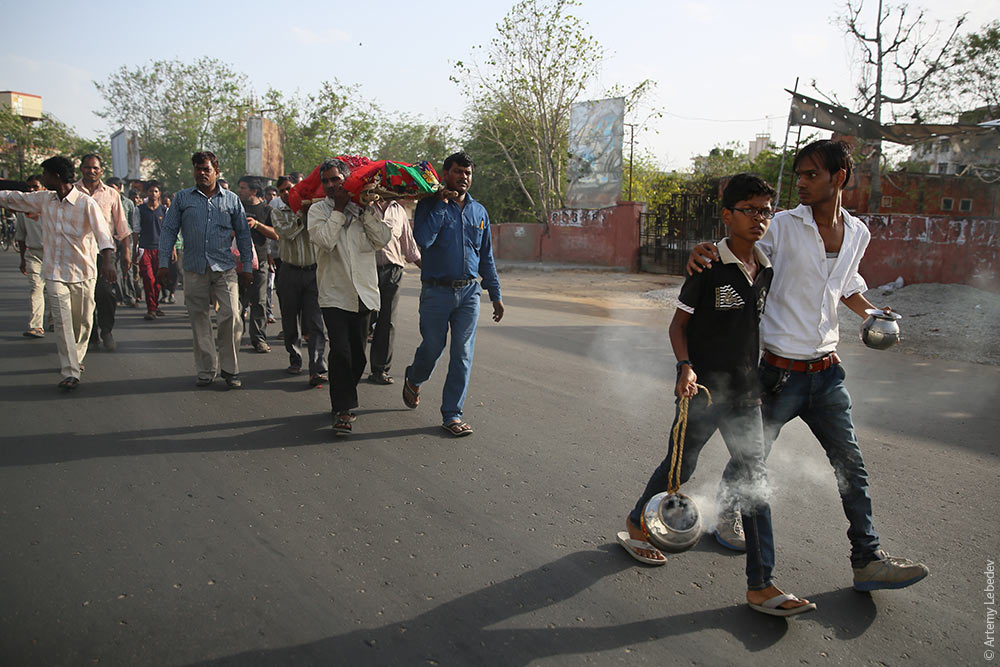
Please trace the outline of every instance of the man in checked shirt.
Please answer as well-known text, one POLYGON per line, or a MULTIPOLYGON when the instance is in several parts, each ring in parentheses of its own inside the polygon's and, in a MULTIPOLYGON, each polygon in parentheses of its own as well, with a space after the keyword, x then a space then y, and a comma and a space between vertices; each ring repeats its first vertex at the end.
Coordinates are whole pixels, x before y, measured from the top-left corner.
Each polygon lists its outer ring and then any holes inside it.
POLYGON ((64 391, 75 390, 79 384, 91 330, 95 306, 94 295, 98 271, 96 260, 99 251, 102 259, 101 276, 110 283, 115 283, 114 242, 100 206, 93 198, 73 186, 74 168, 72 161, 65 157, 57 156, 42 162, 42 183, 48 190, 26 193, 7 191, 0 192, 0 205, 13 210, 40 214, 44 251, 42 272, 46 282, 45 290, 50 306, 63 380, 57 386, 64 391))

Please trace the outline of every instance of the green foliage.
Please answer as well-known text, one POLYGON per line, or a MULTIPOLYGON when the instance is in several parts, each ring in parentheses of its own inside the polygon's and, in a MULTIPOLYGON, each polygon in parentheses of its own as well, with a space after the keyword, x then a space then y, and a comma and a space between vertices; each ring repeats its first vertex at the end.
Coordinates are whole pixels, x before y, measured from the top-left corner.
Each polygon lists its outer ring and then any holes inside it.
POLYGON ((672 197, 681 192, 690 179, 689 175, 679 173, 675 171, 666 171, 660 168, 651 154, 647 152, 642 152, 632 158, 631 164, 626 159, 621 200, 629 201, 629 180, 631 176, 631 200, 645 203, 648 209, 652 210, 666 204, 672 197))
POLYGON ((941 74, 934 82, 932 93, 925 98, 924 103, 915 116, 918 120, 923 116, 951 120, 962 114, 962 122, 979 122, 1000 117, 1000 20, 983 25, 979 32, 966 34, 958 40, 941 74), (971 111, 975 112, 969 116, 964 114, 971 111))
POLYGON ((491 42, 484 65, 457 63, 458 76, 452 78, 463 87, 477 117, 478 134, 494 143, 505 157, 508 170, 529 205, 536 220, 546 223, 551 212, 565 204, 568 128, 570 107, 597 73, 603 57, 603 50, 569 11, 580 4, 574 0, 519 0, 497 26, 497 35, 491 42))
POLYGON ((40 172, 40 162, 55 155, 62 155, 76 159, 87 153, 94 152, 104 156, 111 156, 108 144, 99 140, 86 140, 80 137, 69 127, 48 114, 44 114, 41 120, 27 121, 15 114, 8 108, 0 108, 0 132, 4 145, 0 150, 0 168, 10 174, 11 178, 22 180, 31 174, 40 172))
POLYGON ((523 175, 521 182, 511 169, 509 157, 517 164, 525 163, 531 159, 514 140, 513 131, 499 114, 480 107, 468 113, 467 135, 463 142, 463 147, 473 158, 476 164, 471 194, 490 211, 491 219, 497 222, 521 222, 538 221, 531 203, 520 184, 525 181, 533 190, 534 184, 531 174, 523 175), (505 145, 511 147, 506 150, 492 138, 498 133, 505 145))
POLYGON ((386 159, 415 163, 425 160, 429 161, 436 169, 440 170, 446 157, 455 151, 456 141, 452 134, 451 129, 446 123, 424 123, 419 119, 407 114, 402 114, 394 118, 384 121, 379 132, 379 144, 377 155, 386 159))
POLYGON ((249 107, 248 78, 216 58, 202 57, 190 63, 179 61, 157 61, 130 69, 123 65, 103 82, 94 82, 106 105, 96 113, 114 128, 124 127, 138 131, 141 155, 155 162, 154 176, 173 191, 191 183, 191 154, 201 150, 211 150, 219 156, 222 173, 231 180, 241 175, 245 164, 245 120, 249 107))

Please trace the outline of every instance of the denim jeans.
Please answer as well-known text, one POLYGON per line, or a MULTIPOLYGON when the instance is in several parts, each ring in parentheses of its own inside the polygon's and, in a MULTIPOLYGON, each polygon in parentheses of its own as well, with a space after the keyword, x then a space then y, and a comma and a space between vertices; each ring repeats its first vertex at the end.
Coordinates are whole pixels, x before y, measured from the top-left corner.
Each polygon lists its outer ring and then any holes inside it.
MULTIPOLYGON (((749 590, 761 590, 773 584, 772 576, 775 557, 766 468, 760 407, 756 406, 742 406, 727 402, 714 402, 710 407, 703 392, 690 400, 687 427, 681 458, 680 484, 684 484, 694 472, 700 452, 716 430, 720 430, 731 457, 729 465, 731 478, 730 489, 738 500, 741 511, 747 547, 746 556, 746 573, 749 590)), ((673 425, 667 455, 650 477, 646 487, 629 516, 633 524, 640 525, 644 507, 653 496, 668 490, 671 462, 676 444, 672 436, 673 425)), ((673 419, 676 425, 679 414, 673 419)))
POLYGON ((875 559, 874 555, 879 546, 879 538, 874 529, 872 505, 868 490, 868 476, 854 429, 851 414, 851 399, 844 383, 846 374, 840 363, 817 373, 788 372, 761 361, 759 372, 763 394, 762 412, 765 444, 767 455, 782 427, 796 417, 800 417, 808 426, 823 447, 835 473, 844 511, 849 523, 847 534, 851 543, 851 560, 854 567, 863 566, 875 559), (782 375, 787 373, 787 379, 781 384, 782 375))
POLYGON ((450 327, 451 333, 449 366, 442 393, 441 411, 444 423, 460 419, 467 392, 472 364, 475 338, 481 301, 481 287, 476 281, 462 288, 452 288, 424 284, 421 290, 419 305, 419 326, 422 339, 415 353, 412 365, 406 369, 406 379, 417 387, 429 379, 444 349, 450 327))

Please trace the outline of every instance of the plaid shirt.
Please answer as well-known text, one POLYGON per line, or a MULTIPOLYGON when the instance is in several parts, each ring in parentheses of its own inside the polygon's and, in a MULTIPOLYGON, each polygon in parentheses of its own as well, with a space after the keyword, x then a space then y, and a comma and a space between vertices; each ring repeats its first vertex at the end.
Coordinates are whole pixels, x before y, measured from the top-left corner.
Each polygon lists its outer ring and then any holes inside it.
POLYGON ((114 188, 101 182, 92 195, 80 180, 74 184, 75 188, 93 198, 98 204, 105 218, 109 222, 117 240, 122 241, 129 237, 132 232, 130 222, 126 217, 121 201, 121 194, 114 188))
POLYGON ((10 191, 0 192, 0 206, 28 213, 39 213, 42 226, 42 244, 44 248, 43 278, 69 284, 97 278, 96 258, 100 250, 114 249, 114 242, 110 234, 110 230, 98 203, 91 197, 74 188, 61 200, 54 191, 42 191, 25 193, 10 191))

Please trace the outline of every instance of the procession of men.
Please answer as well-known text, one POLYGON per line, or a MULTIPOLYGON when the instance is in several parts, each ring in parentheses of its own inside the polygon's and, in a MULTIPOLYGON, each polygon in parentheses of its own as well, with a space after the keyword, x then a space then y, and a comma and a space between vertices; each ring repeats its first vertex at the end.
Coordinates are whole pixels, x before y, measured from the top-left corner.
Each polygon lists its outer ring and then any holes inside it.
MULTIPOLYGON (((60 391, 73 392, 81 385, 86 351, 118 349, 113 332, 118 304, 137 305, 139 298, 128 279, 137 265, 147 323, 168 316, 160 304, 171 303, 179 275, 183 274, 184 300, 191 329, 196 387, 206 388, 220 376, 229 390, 243 387, 238 356, 244 333, 256 353, 270 353, 266 326, 272 322, 272 286, 280 304, 282 339, 289 362, 287 373, 298 374, 307 366, 310 387, 329 386, 334 433, 342 436, 353 432, 359 400, 357 387, 370 360, 370 381, 378 386, 394 384, 390 371, 397 321, 398 291, 406 261, 420 266, 428 303, 457 298, 460 330, 452 330, 451 361, 443 395, 443 427, 456 438, 473 432, 461 417, 471 366, 481 278, 493 304, 495 322, 503 315, 486 211, 467 194, 475 162, 463 151, 445 159, 443 185, 433 197, 435 216, 418 207, 414 223, 399 201, 382 199, 363 205, 344 186, 352 167, 340 159, 328 159, 318 169, 325 197, 292 211, 288 193, 303 177, 299 171, 279 178, 273 187, 253 175, 239 177, 236 191, 230 190, 214 153, 200 150, 191 156, 193 186, 170 194, 155 180, 131 182, 127 198, 120 178, 102 182, 104 159, 93 152, 82 157, 78 165, 61 156, 43 162, 43 174, 28 178, 26 192, 0 192, 0 205, 18 212, 18 243, 22 258, 21 270, 30 280, 28 338, 45 338, 44 314, 50 311, 60 357, 60 391), (457 222, 448 223, 451 234, 441 234, 442 212, 451 211, 457 222), (420 251, 429 252, 430 261, 424 264, 420 251)), ((410 374, 403 384, 403 402, 415 409, 420 386, 443 353, 450 317, 447 308, 420 315, 419 381, 410 374)))

